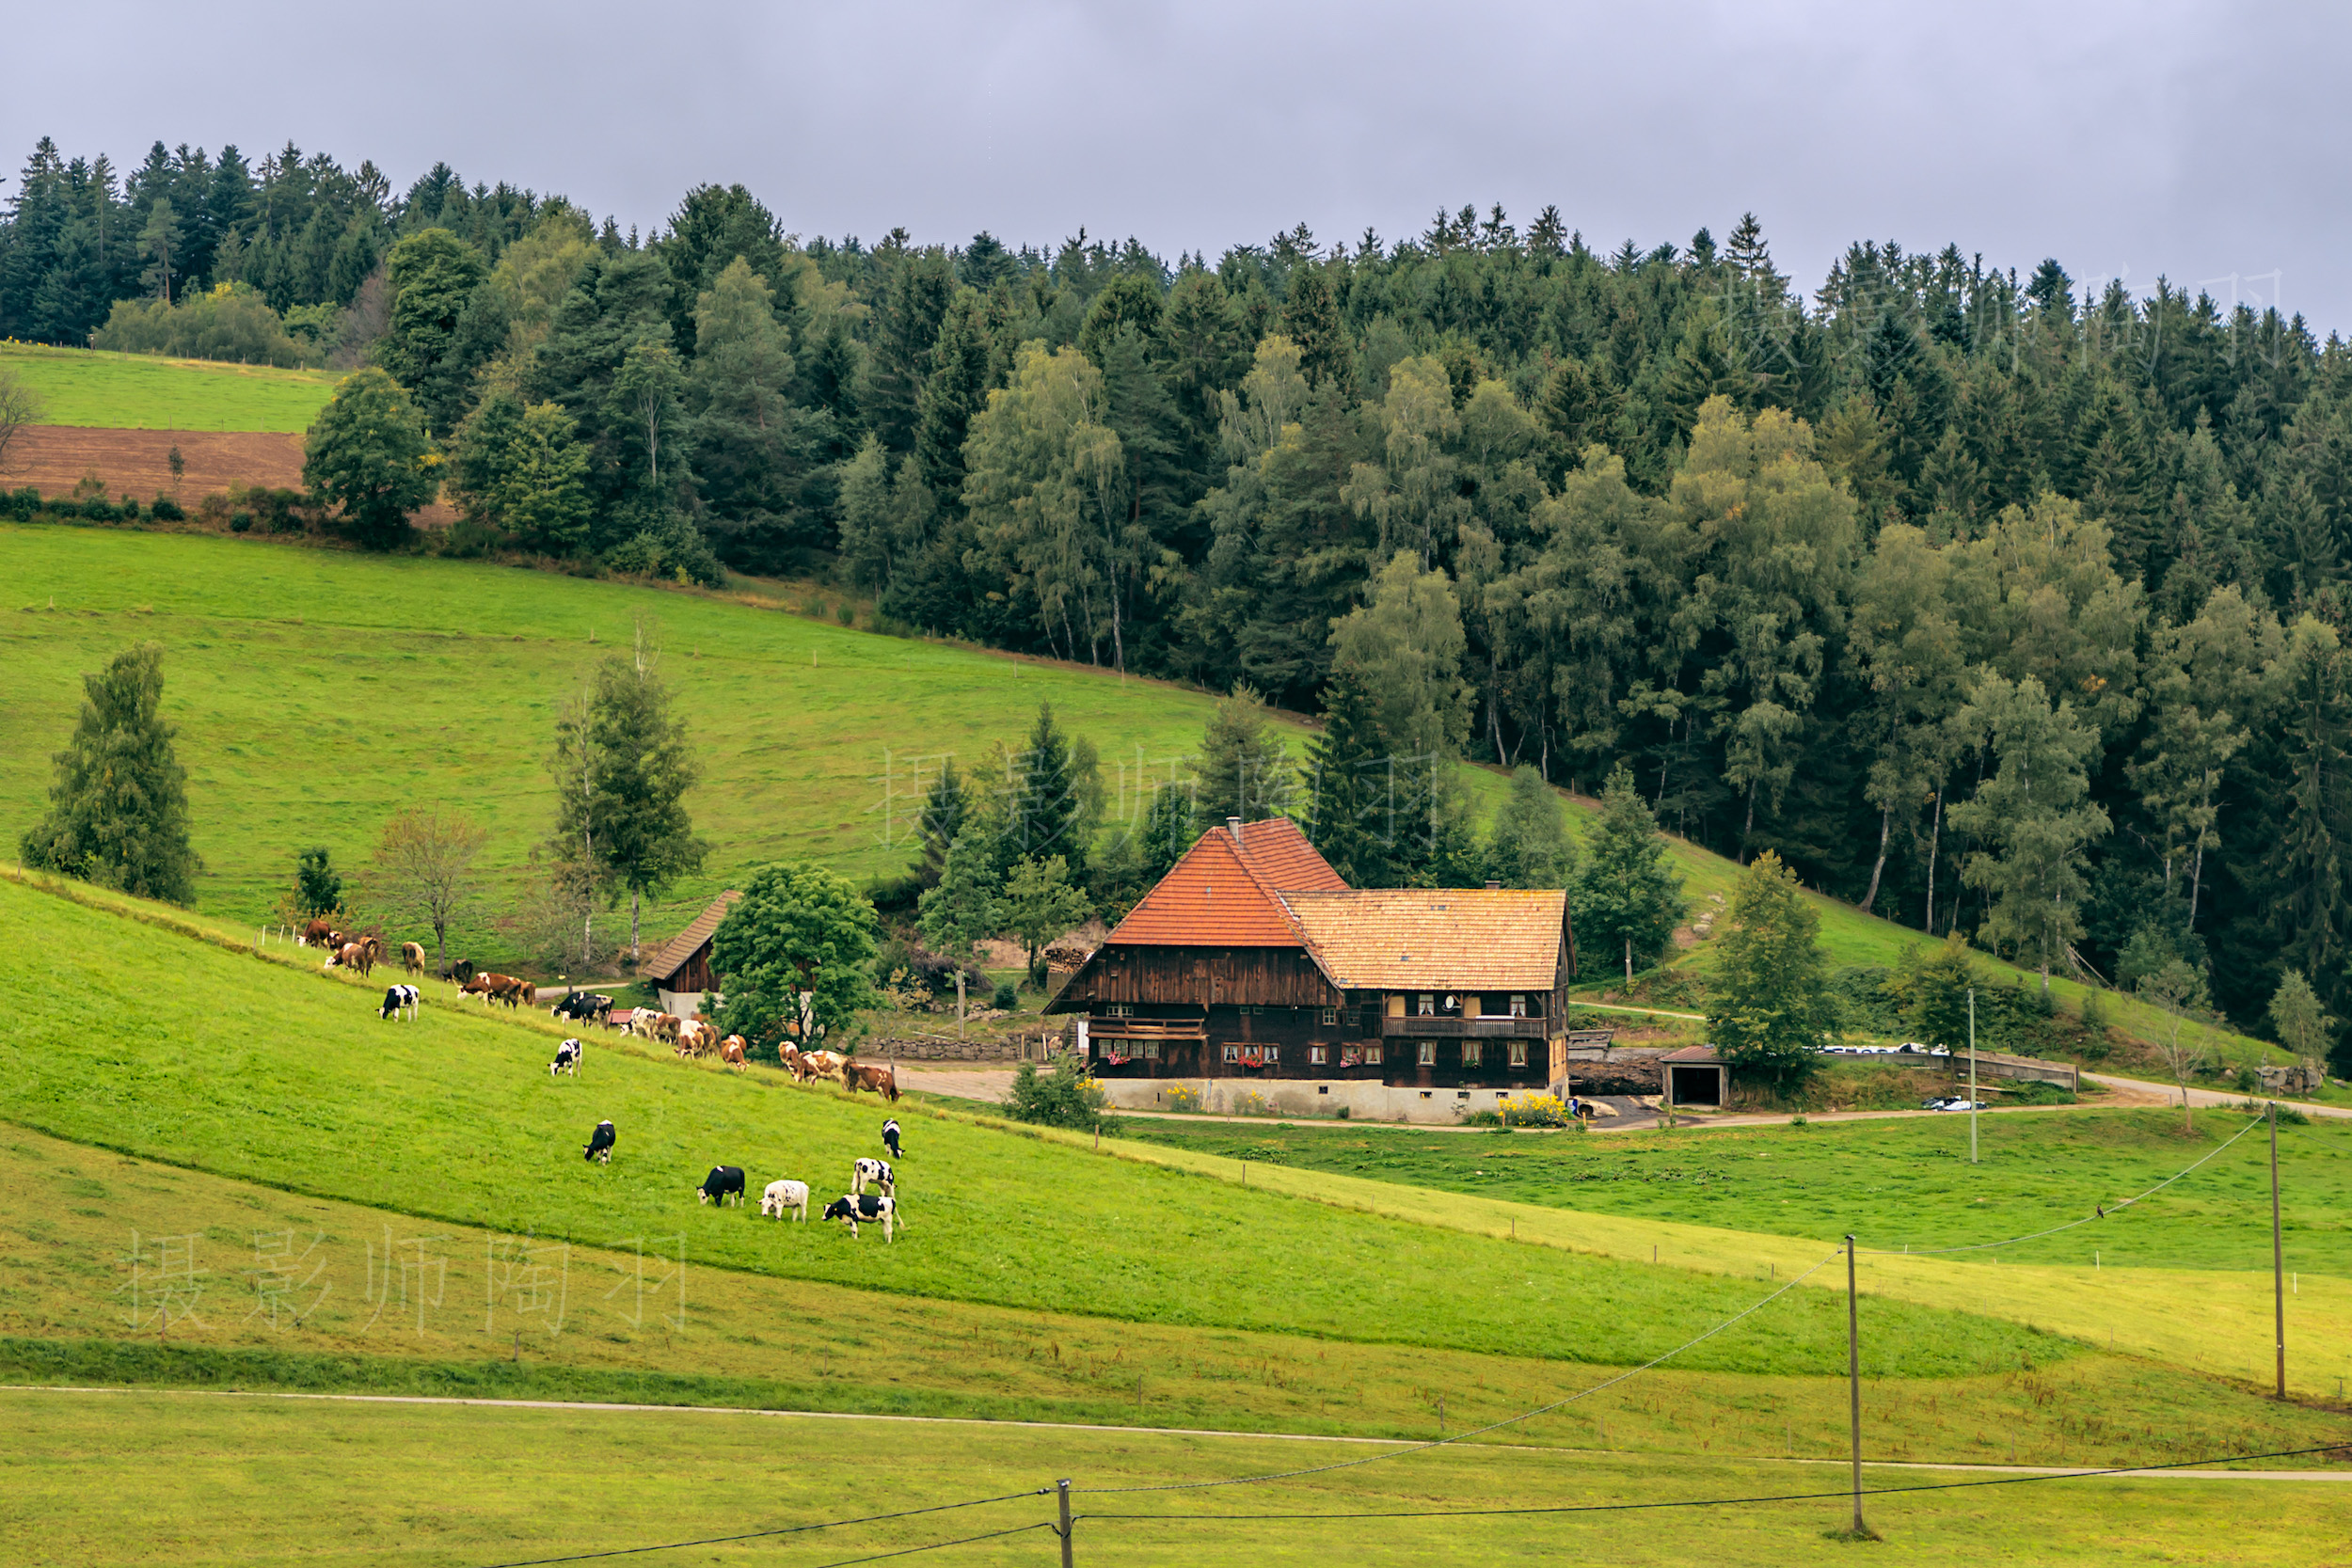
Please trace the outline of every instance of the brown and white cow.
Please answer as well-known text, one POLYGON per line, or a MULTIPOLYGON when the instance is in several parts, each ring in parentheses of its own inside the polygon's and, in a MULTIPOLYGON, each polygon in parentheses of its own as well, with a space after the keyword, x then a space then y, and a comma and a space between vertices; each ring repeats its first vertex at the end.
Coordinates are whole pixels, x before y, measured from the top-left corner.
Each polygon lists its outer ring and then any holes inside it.
POLYGON ((800 1053, 800 1061, 804 1064, 810 1078, 824 1078, 841 1082, 847 1058, 831 1051, 818 1050, 800 1053))
POLYGON ((422 975, 425 966, 425 954, 421 944, 414 942, 403 942, 401 949, 405 973, 422 975))
POLYGON ((719 1037, 715 1027, 698 1019, 679 1019, 675 1021, 675 1048, 679 1055, 699 1058, 712 1053, 716 1049, 719 1037))
POLYGON ((333 928, 332 923, 323 918, 313 918, 306 924, 296 940, 299 946, 324 946, 332 949, 340 948, 343 941, 342 934, 333 928))
POLYGON ((366 978, 380 957, 380 942, 373 937, 358 942, 346 942, 329 958, 324 968, 342 967, 357 970, 362 978, 366 978))
POLYGON ((747 1069, 746 1053, 747 1042, 739 1035, 729 1035, 720 1042, 719 1051, 722 1060, 740 1070, 747 1069))
POLYGON ((852 1061, 844 1063, 843 1081, 846 1088, 852 1094, 864 1088, 883 1096, 888 1101, 894 1102, 900 1097, 895 1080, 895 1068, 888 1066, 876 1067, 861 1065, 852 1061))

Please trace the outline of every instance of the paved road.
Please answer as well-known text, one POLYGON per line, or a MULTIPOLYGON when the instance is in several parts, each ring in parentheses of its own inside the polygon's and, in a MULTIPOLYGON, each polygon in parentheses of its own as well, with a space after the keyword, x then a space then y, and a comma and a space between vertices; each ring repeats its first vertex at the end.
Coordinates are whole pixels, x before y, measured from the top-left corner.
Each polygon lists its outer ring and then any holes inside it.
MULTIPOLYGON (((1656 1450, 1580 1449, 1502 1443, 1429 1444, 1425 1441, 1321 1434, 954 1418, 737 1407, 398 1395, 336 1394, 266 1390, 173 1389, 129 1386, 0 1386, 0 1392, 112 1397, 139 1396, 212 1399, 231 1398, 410 1405, 450 1405, 628 1414, 693 1414, 986 1427, 1355 1445, 1410 1449, 1439 1446, 1560 1453, 1607 1453, 1613 1457, 1698 1458, 1656 1450)), ((2052 1476, 2108 1475, 2159 1479, 2352 1482, 2352 1469, 2322 1471, 2172 1469, 2119 1470, 1955 1462, 1866 1460, 1867 1467, 2052 1476)), ((1849 1459, 1759 1455, 1745 1462, 1846 1465, 1849 1459)), ((1704 1456, 1740 1463, 1739 1456, 1704 1456)))

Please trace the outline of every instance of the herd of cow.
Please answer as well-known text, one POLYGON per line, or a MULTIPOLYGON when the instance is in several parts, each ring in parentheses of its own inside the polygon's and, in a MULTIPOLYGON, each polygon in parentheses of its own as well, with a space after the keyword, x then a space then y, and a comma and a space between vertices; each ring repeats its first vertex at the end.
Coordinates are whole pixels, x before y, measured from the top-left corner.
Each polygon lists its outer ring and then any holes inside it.
MULTIPOLYGON (((613 997, 569 990, 549 1008, 551 1018, 616 1027, 621 1033, 669 1043, 679 1057, 717 1057, 739 1069, 745 1069, 747 1043, 739 1034, 722 1037, 709 1022, 649 1008, 632 1008, 616 1015, 613 997)), ((861 1223, 880 1224, 888 1242, 904 1224, 895 1194, 895 1173, 889 1161, 861 1157, 854 1162, 851 1191, 826 1206, 819 1218, 844 1221, 854 1238, 861 1223)), ((828 1049, 803 1051, 789 1041, 781 1046, 781 1064, 803 1084, 827 1078, 850 1091, 871 1090, 893 1103, 900 1097, 893 1066, 866 1066, 828 1049)), ((383 940, 374 934, 351 939, 324 920, 312 920, 296 941, 328 950, 323 971, 349 968, 366 978, 383 958, 383 940)), ((516 1007, 537 1005, 538 988, 525 979, 474 969, 469 960, 443 964, 440 977, 460 985, 462 994, 516 1007)), ((781 1219, 788 1209, 804 1223, 810 1191, 805 1181, 781 1178, 765 1187, 760 1212, 781 1219)), ((703 1203, 743 1200, 747 1180, 740 1166, 715 1165, 696 1191, 703 1203)), ((387 1021, 416 1017, 422 997, 420 986, 403 983, 388 986, 378 1015, 387 1021)), ((610 1119, 598 1122, 582 1152, 585 1160, 609 1164, 617 1143, 616 1126, 610 1119)), ((558 1048, 548 1073, 577 1076, 586 1049, 580 1038, 566 1038, 558 1048)), ((405 973, 421 976, 426 966, 422 945, 410 941, 400 947, 405 973)), ((894 1117, 884 1122, 882 1138, 893 1161, 901 1158, 899 1124, 894 1117)))

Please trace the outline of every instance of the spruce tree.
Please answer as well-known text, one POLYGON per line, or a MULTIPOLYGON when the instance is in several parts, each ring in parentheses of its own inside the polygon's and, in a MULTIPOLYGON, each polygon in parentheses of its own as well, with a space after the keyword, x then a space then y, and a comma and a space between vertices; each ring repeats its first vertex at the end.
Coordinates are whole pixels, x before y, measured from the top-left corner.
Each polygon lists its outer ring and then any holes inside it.
POLYGON ((1509 793, 1491 828, 1486 859, 1486 875, 1510 889, 1565 889, 1574 870, 1575 851, 1567 833, 1559 798, 1533 765, 1520 765, 1512 775, 1509 793))
POLYGON ((699 778, 684 720, 671 713, 669 692, 642 637, 634 655, 611 657, 597 670, 591 697, 594 810, 597 825, 595 854, 609 878, 615 900, 625 891, 630 900, 630 961, 639 958, 641 902, 701 868, 710 845, 695 836, 681 797, 699 778))
POLYGON ((1581 971, 1599 974, 1621 962, 1629 985, 1635 968, 1650 966, 1666 950, 1680 918, 1682 878, 1668 865, 1666 843, 1659 832, 1649 806, 1636 788, 1630 771, 1621 763, 1611 773, 1603 789, 1601 820, 1588 841, 1570 884, 1570 908, 1581 971))
POLYGON ((1380 733, 1375 701, 1351 668, 1336 668, 1324 695, 1325 730, 1310 743, 1308 770, 1311 802, 1307 829, 1311 843, 1344 881, 1355 887, 1389 887, 1397 881, 1392 856, 1393 828, 1387 808, 1385 769, 1390 751, 1380 733))
POLYGON ((20 841, 20 860, 29 869, 48 870, 144 897, 192 906, 200 862, 190 845, 184 771, 175 760, 174 729, 160 718, 162 647, 145 642, 118 656, 100 673, 86 675, 84 706, 68 748, 55 755, 56 780, 50 792, 51 809, 20 841))
POLYGON ((1258 691, 1243 684, 1218 705, 1202 736, 1197 766, 1196 827, 1217 827, 1237 816, 1246 822, 1288 814, 1294 778, 1285 741, 1258 691))
POLYGON ((927 794, 918 823, 920 852, 913 871, 920 884, 928 889, 939 885, 950 849, 963 834, 969 805, 964 785, 951 756, 944 760, 939 775, 927 794))
POLYGON ((1300 370, 1311 387, 1352 388, 1354 377, 1354 350, 1330 284, 1321 267, 1309 262, 1294 270, 1280 314, 1280 331, 1297 344, 1301 354, 1300 370))

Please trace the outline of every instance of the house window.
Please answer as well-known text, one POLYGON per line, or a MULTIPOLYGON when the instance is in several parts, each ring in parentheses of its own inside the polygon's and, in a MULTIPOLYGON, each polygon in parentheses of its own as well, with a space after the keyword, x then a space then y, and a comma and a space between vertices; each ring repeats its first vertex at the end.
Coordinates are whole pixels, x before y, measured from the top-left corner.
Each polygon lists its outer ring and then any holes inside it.
POLYGON ((1325 1007, 1320 1010, 1320 1024, 1324 1026, 1336 1026, 1339 1022, 1339 1009, 1335 1007, 1325 1007))
POLYGON ((1134 1016, 1133 1005, 1127 1004, 1107 1004, 1104 1010, 1104 1016, 1119 1019, 1130 1018, 1134 1016))
POLYGON ((1435 1016, 1437 1011, 1437 999, 1433 994, 1423 993, 1418 995, 1417 1016, 1435 1016))
POLYGON ((1378 1066, 1383 1064, 1383 1047, 1379 1042, 1367 1043, 1363 1048, 1363 1060, 1366 1065, 1378 1066))
POLYGON ((1419 1066, 1434 1066, 1436 1062, 1436 1042, 1425 1040, 1418 1042, 1418 1051, 1417 1061, 1419 1066))
POLYGON ((1161 1041, 1149 1039, 1142 1042, 1142 1057, 1147 1060, 1155 1060, 1161 1058, 1161 1041))
POLYGON ((1522 993, 1514 993, 1510 999, 1510 1017, 1522 1018, 1528 1016, 1526 996, 1522 993))
POLYGON ((1527 1065, 1527 1046, 1525 1041, 1516 1039, 1509 1042, 1509 1065, 1515 1069, 1524 1069, 1527 1065))
POLYGON ((1462 1064, 1465 1069, 1473 1069, 1481 1067, 1483 1063, 1483 1042, 1473 1039, 1464 1041, 1462 1047, 1462 1064))
POLYGON ((1225 1043, 1222 1048, 1222 1060, 1226 1063, 1239 1063, 1241 1051, 1239 1043, 1225 1043))
POLYGON ((1310 1047, 1310 1064, 1317 1066, 1327 1065, 1327 1048, 1319 1044, 1310 1047))
POLYGON ((1268 1044, 1260 1048, 1263 1062, 1268 1066, 1278 1065, 1279 1058, 1279 1046, 1273 1044, 1268 1044))

